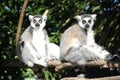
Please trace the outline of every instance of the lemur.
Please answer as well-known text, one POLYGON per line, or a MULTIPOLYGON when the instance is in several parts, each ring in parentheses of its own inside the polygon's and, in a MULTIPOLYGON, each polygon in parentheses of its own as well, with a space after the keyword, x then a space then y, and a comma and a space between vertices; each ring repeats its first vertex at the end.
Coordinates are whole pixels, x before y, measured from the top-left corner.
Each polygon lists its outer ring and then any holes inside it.
POLYGON ((95 42, 93 29, 94 21, 96 18, 96 14, 82 14, 84 15, 80 15, 76 16, 76 18, 78 22, 78 24, 76 24, 68 28, 63 34, 60 41, 60 59, 62 60, 69 61, 75 63, 77 63, 79 65, 85 65, 87 61, 95 61, 99 59, 101 59, 108 60, 112 58, 111 52, 110 54, 107 50, 104 49, 96 43, 95 42))
POLYGON ((34 15, 36 16, 29 15, 30 25, 22 34, 20 38, 19 42, 16 49, 19 59, 23 62, 29 67, 33 67, 34 65, 35 64, 40 65, 44 67, 47 67, 47 65, 46 61, 54 59, 59 59, 60 55, 60 50, 59 46, 55 45, 57 44, 51 43, 50 44, 49 40, 47 32, 44 27, 45 27, 47 18, 47 16, 43 15, 44 16, 40 15, 34 15))

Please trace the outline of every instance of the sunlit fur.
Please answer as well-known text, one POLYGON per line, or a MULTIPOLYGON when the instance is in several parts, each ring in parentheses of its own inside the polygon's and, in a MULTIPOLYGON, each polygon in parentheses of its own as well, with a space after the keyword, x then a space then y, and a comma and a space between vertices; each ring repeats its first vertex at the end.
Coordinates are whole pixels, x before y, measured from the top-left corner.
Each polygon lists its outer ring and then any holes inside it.
POLYGON ((94 24, 94 20, 96 20, 96 14, 82 14, 84 15, 80 15, 76 16, 76 18, 78 22, 78 24, 76 24, 68 28, 63 34, 60 41, 60 49, 61 53, 60 56, 61 60, 64 60, 79 64, 80 65, 84 65, 87 61, 91 60, 106 59, 106 60, 111 59, 111 54, 106 50, 102 47, 100 46, 96 43, 95 42, 93 28, 94 24))
POLYGON ((106 49, 96 43, 95 41, 93 28, 94 22, 94 21, 96 18, 96 14, 92 14, 91 17, 88 17, 82 18, 82 16, 77 16, 78 23, 81 27, 86 29, 87 31, 87 40, 86 45, 84 45, 82 46, 86 48, 98 56, 99 58, 107 60, 110 60, 112 57, 111 53, 110 53, 106 50, 104 50, 106 49), (85 27, 87 23, 88 25, 89 23, 89 27, 87 28, 85 27), (82 22, 83 20, 87 22, 83 24, 82 22), (89 20, 91 20, 90 24, 89 21, 89 20))
POLYGON ((20 38, 20 40, 17 47, 17 50, 16 50, 19 57, 21 61, 25 63, 27 66, 32 67, 34 66, 34 64, 40 65, 44 67, 47 67, 47 65, 46 61, 54 59, 59 59, 60 49, 59 51, 59 46, 55 45, 54 43, 50 43, 48 37, 48 35, 44 27, 45 27, 46 22, 47 18, 47 16, 35 15, 36 16, 29 15, 30 25, 23 33, 20 38), (53 45, 50 45, 51 44, 53 45), (56 50, 58 51, 55 51, 56 50))
POLYGON ((95 42, 94 34, 93 30, 91 30, 87 32, 88 36, 87 34, 87 41, 86 45, 83 45, 83 47, 87 48, 89 50, 98 56, 99 56, 99 58, 106 60, 110 60, 112 57, 111 53, 110 53, 106 50, 105 49, 105 48, 99 45, 95 42))

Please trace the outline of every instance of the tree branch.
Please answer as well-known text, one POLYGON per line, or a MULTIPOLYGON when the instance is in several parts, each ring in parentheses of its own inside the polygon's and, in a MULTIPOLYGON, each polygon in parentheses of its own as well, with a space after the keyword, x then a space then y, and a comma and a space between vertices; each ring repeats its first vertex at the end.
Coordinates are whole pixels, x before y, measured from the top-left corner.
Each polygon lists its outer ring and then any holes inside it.
MULTIPOLYGON (((115 62, 107 62, 103 60, 100 60, 96 61, 91 61, 86 63, 85 65, 88 66, 92 66, 90 67, 95 66, 100 66, 104 68, 120 68, 120 61, 119 63, 115 62)), ((75 67, 79 67, 79 65, 68 62, 54 61, 47 61, 48 67, 54 66, 55 67, 55 71, 59 71, 64 68, 73 67, 74 68, 75 67)), ((28 67, 26 65, 18 60, 0 60, 0 65, 1 69, 3 66, 4 68, 7 67, 28 67)), ((62 80, 119 80, 120 78, 120 76, 113 76, 111 77, 96 78, 91 78, 93 79, 84 78, 70 77, 59 79, 62 80)), ((40 66, 36 66, 36 64, 33 68, 38 67, 42 67, 40 66)))
MULTIPOLYGON (((120 62, 111 62, 113 61, 108 62, 103 60, 100 60, 96 61, 90 61, 85 64, 85 66, 100 66, 104 68, 120 68, 120 62)), ((68 67, 72 67, 81 66, 70 62, 66 62, 56 61, 47 61, 48 67, 53 66, 55 67, 55 71, 59 71, 64 68, 68 67)), ((28 67, 26 65, 18 60, 14 60, 16 59, 12 60, 0 60, 0 67, 28 67)))
MULTIPOLYGON (((73 63, 67 62, 63 62, 63 63, 55 67, 55 71, 59 71, 64 68, 68 67, 72 67, 81 66, 73 63)), ((103 60, 100 60, 96 61, 90 61, 85 64, 85 66, 102 66, 106 64, 107 62, 103 60)))
MULTIPOLYGON (((97 67, 98 66, 105 68, 115 68, 119 69, 120 67, 120 62, 116 62, 110 61, 108 62, 103 60, 99 60, 97 61, 90 61, 85 64, 85 66, 92 66, 90 67, 95 66, 97 67)), ((81 66, 73 63, 68 62, 64 62, 59 65, 55 67, 55 71, 59 71, 64 68, 69 67, 74 67, 81 66)))
POLYGON ((17 31, 16 36, 16 46, 17 46, 20 36, 22 26, 23 22, 24 16, 27 6, 27 5, 29 2, 29 0, 25 0, 23 5, 22 9, 19 20, 17 31))
POLYGON ((92 77, 92 79, 84 78, 70 77, 59 79, 61 80, 120 80, 120 76, 110 76, 112 77, 108 77, 96 78, 93 79, 92 77))

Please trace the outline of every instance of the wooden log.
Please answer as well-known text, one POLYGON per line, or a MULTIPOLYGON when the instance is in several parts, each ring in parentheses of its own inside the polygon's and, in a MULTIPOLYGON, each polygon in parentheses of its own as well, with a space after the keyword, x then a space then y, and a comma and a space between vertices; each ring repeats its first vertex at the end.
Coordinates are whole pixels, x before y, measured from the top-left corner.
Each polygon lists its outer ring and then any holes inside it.
POLYGON ((112 76, 108 77, 96 78, 88 79, 90 78, 83 78, 71 77, 63 78, 59 80, 120 80, 120 76, 112 76))
MULTIPOLYGON (((85 64, 85 66, 100 66, 104 68, 120 68, 120 62, 112 62, 114 61, 108 62, 103 60, 100 60, 96 61, 90 61, 85 64)), ((72 67, 81 66, 70 62, 62 62, 58 60, 53 60, 55 61, 47 61, 48 67, 53 66, 55 67, 55 71, 58 71, 64 68, 68 67, 72 67)), ((0 67, 27 67, 24 63, 18 60, 14 59, 12 60, 0 60, 0 67)))

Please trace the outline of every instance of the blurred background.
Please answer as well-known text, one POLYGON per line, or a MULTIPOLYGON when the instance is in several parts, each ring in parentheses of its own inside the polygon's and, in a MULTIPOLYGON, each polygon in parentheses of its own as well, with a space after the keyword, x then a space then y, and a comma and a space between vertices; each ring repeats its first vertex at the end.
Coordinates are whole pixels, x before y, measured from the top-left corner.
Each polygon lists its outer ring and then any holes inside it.
MULTIPOLYGON (((68 27, 77 22, 74 18, 76 15, 85 14, 97 14, 97 18, 95 22, 94 29, 95 34, 96 42, 102 46, 103 46, 109 51, 113 54, 119 54, 120 52, 120 5, 120 0, 30 0, 28 5, 26 11, 22 28, 22 33, 29 25, 28 15, 42 15, 47 8, 49 11, 47 17, 48 17, 46 25, 46 28, 48 32, 50 41, 55 43, 59 45, 59 43, 61 35, 68 27)), ((33 76, 33 72, 30 68, 26 67, 13 67, 17 64, 13 64, 13 66, 9 67, 9 63, 8 66, 7 68, 7 62, 13 61, 13 62, 17 60, 19 61, 15 51, 15 40, 19 18, 22 8, 24 1, 25 0, 0 0, 0 80, 34 80, 33 76), (5 63, 4 64, 4 65, 1 64, 5 63)), ((62 71, 59 73, 51 73, 47 71, 45 72, 46 78, 49 76, 52 78, 49 80, 57 80, 56 77, 59 78, 61 78, 62 71)))

